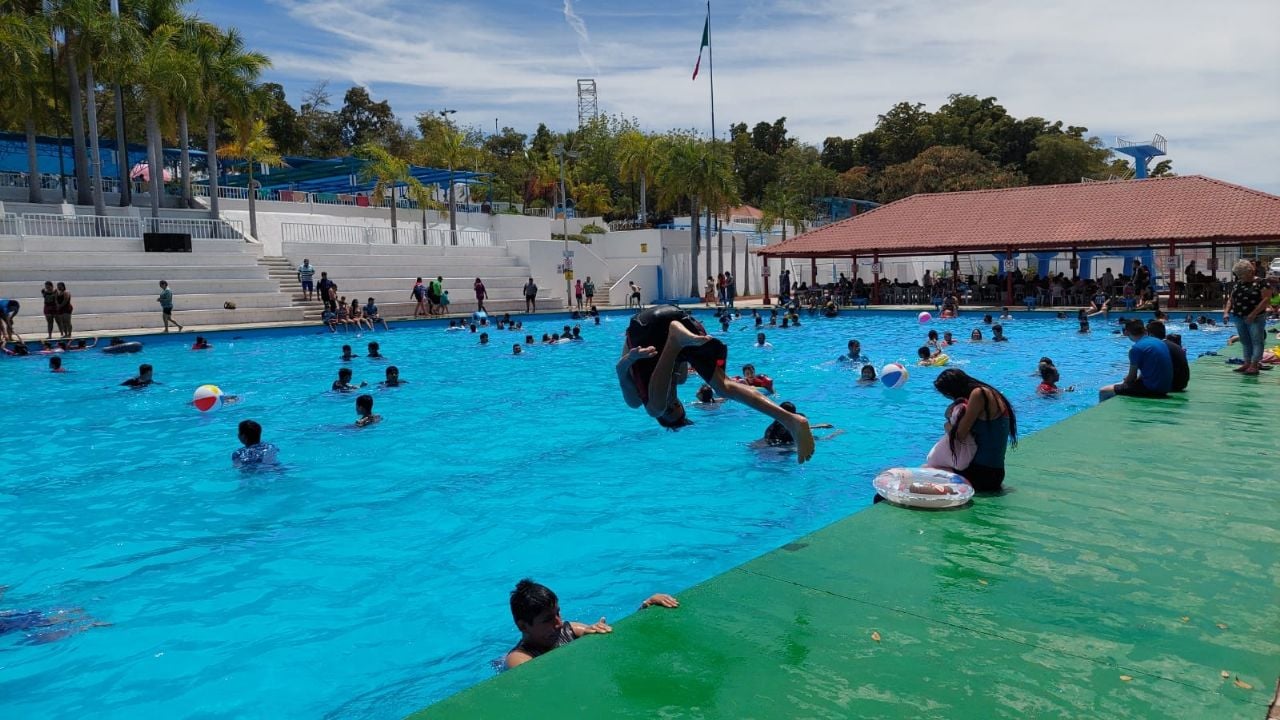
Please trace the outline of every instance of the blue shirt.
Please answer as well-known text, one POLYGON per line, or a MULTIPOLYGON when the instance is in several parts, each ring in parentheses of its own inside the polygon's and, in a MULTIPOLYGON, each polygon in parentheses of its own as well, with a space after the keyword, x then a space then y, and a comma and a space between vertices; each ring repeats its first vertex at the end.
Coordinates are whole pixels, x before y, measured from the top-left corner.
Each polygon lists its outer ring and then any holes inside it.
POLYGON ((243 467, 257 465, 267 465, 275 463, 278 449, 273 443, 259 443, 239 448, 233 452, 232 457, 233 467, 243 467))
POLYGON ((1163 341, 1147 335, 1132 344, 1129 353, 1130 363, 1138 368, 1140 380, 1147 390, 1160 393, 1167 393, 1171 388, 1173 370, 1171 354, 1163 341))

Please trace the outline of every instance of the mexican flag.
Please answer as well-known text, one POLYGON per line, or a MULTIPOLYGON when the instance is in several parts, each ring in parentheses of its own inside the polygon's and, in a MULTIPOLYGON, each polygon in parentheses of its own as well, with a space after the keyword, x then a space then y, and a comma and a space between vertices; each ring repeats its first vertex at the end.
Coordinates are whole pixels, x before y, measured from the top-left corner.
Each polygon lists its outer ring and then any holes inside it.
POLYGON ((698 58, 693 71, 692 79, 696 80, 699 72, 701 59, 703 50, 709 47, 709 9, 708 11, 708 15, 704 24, 704 29, 699 50, 698 58))

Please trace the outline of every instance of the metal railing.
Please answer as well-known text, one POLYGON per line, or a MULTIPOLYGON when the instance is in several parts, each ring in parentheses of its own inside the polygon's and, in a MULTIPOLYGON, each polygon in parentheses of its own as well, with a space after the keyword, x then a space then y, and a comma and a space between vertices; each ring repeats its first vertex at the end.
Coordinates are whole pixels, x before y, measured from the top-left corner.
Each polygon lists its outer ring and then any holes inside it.
POLYGON ((454 231, 444 228, 399 227, 395 228, 301 223, 282 223, 282 241, 290 243, 350 244, 381 245, 420 245, 442 247, 489 247, 494 245, 492 234, 486 230, 473 230, 461 229, 454 231))
POLYGON ((523 215, 538 217, 550 217, 550 210, 547 208, 538 208, 526 207, 523 211, 523 215))
POLYGON ((212 240, 244 240, 242 222, 238 220, 187 219, 183 218, 144 218, 109 216, 25 213, 21 215, 7 214, 0 219, 0 234, 9 235, 43 237, 106 237, 140 239, 148 232, 189 234, 193 239, 212 240))

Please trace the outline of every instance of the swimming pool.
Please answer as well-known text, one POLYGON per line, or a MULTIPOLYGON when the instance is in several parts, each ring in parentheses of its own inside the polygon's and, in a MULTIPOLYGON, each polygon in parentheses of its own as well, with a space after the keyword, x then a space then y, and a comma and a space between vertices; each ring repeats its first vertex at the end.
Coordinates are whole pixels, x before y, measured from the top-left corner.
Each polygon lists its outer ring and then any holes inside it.
MULTIPOLYGON (((691 413, 697 425, 672 434, 621 403, 613 372, 626 317, 583 328, 585 343, 535 348, 511 358, 511 343, 562 327, 564 317, 528 319, 522 333, 495 332, 492 347, 478 347, 476 336, 424 323, 356 336, 294 331, 211 335, 212 352, 190 352, 191 337, 148 339, 141 355, 69 354, 70 375, 50 376, 42 359, 0 360, 0 411, 9 422, 0 475, 0 522, 8 539, 1 608, 80 607, 110 625, 47 644, 23 644, 13 635, 0 637, 0 715, 8 717, 301 717, 396 718, 493 674, 491 665, 517 638, 505 602, 515 580, 528 575, 556 589, 567 619, 619 618, 654 591, 676 592, 870 504, 870 478, 883 467, 919 463, 940 432, 945 401, 929 385, 938 369, 912 367, 906 388, 858 387, 851 369, 833 362, 853 336, 876 363, 912 358, 926 331, 907 313, 854 312, 834 320, 808 319, 800 330, 765 329, 775 350, 751 349, 756 329, 744 318, 728 334, 731 371, 750 361, 815 422, 832 422, 846 433, 819 446, 809 465, 746 448, 768 422, 741 407, 691 413), (328 395, 344 341, 362 355, 373 338, 410 384, 373 392, 383 424, 354 430, 354 397, 328 395), (229 466, 238 421, 262 421, 265 439, 280 446, 283 472, 247 477, 229 466), (244 397, 242 403, 202 416, 188 404, 194 387, 210 381, 244 397), (136 392, 116 386, 143 362, 153 363, 160 386, 136 392)), ((1015 405, 1023 435, 1096 403, 1096 387, 1122 377, 1128 343, 1098 322, 1093 335, 1078 336, 1074 321, 1023 317, 1005 323, 1011 343, 959 344, 951 353, 959 366, 1002 389, 1015 405), (1048 354, 1078 391, 1050 401, 1034 397, 1036 360, 1048 354)), ((1182 332, 1191 357, 1224 344, 1226 333, 1182 332)), ((385 365, 362 357, 350 362, 357 380, 381 380, 385 365)), ((930 324, 966 337, 979 317, 930 324)))

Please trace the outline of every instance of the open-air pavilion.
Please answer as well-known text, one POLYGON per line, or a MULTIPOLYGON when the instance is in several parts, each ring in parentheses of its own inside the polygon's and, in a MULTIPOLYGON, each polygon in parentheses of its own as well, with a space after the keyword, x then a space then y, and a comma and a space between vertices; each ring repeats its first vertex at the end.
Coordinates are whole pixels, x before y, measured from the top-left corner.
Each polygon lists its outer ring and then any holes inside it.
POLYGON ((886 258, 951 255, 951 272, 959 271, 959 256, 989 254, 999 259, 1006 306, 1014 303, 1014 256, 1025 253, 1045 269, 1056 254, 1070 253, 1072 272, 1090 279, 1095 258, 1124 255, 1126 275, 1133 258, 1143 258, 1157 272, 1163 272, 1170 306, 1176 306, 1177 295, 1187 289, 1177 279, 1184 253, 1209 250, 1208 270, 1216 278, 1220 250, 1280 244, 1280 197, 1203 176, 1182 176, 1130 181, 1101 182, 914 195, 757 251, 765 258, 810 258, 815 279, 817 258, 852 260, 855 270, 859 259, 872 259, 872 302, 879 302, 881 261, 886 258))

